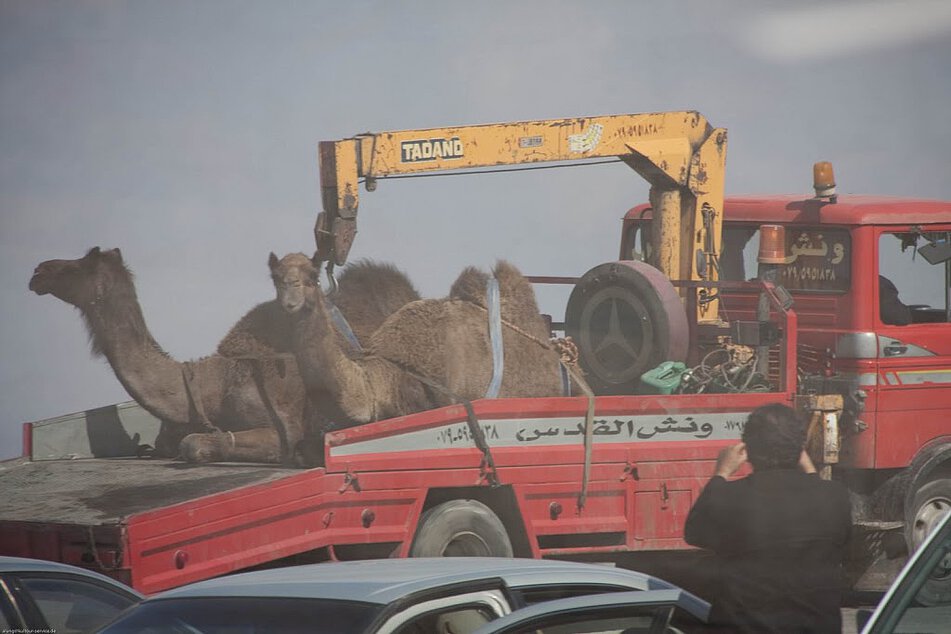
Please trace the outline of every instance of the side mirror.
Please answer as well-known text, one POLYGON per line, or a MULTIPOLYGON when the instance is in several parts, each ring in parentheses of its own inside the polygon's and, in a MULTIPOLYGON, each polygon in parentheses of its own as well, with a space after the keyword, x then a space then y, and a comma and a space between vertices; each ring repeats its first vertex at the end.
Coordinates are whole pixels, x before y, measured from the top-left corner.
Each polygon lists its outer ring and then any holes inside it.
POLYGON ((918 249, 918 253, 931 265, 942 263, 951 259, 951 242, 946 241, 936 242, 926 244, 918 249))

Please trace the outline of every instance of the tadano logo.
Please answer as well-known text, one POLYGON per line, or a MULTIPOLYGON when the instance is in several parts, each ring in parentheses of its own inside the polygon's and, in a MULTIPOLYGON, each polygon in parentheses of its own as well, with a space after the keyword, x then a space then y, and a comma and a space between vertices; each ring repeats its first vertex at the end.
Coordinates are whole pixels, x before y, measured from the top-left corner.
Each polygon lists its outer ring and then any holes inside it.
POLYGON ((448 139, 440 138, 405 141, 401 143, 401 162, 416 162, 433 161, 441 159, 458 159, 464 156, 464 146, 459 137, 453 137, 448 139))

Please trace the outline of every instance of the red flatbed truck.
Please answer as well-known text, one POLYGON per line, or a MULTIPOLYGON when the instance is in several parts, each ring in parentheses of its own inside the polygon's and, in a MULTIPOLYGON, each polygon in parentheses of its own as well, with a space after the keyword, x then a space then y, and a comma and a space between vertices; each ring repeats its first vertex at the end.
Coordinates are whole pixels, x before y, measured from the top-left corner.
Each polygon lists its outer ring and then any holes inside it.
MULTIPOLYGON (((589 481, 583 492, 585 397, 477 400, 471 404, 485 440, 480 450, 462 404, 328 433, 325 443, 325 467, 305 470, 238 464, 189 465, 174 461, 128 457, 93 458, 83 439, 94 436, 95 421, 110 420, 138 442, 155 436, 159 423, 132 403, 25 426, 31 455, 1 464, 0 553, 61 561, 105 571, 146 594, 258 565, 397 555, 483 553, 535 557, 685 548, 681 527, 691 504, 707 478, 719 448, 737 439, 746 413, 757 405, 794 398, 793 382, 787 392, 733 395, 625 396, 603 396, 596 399, 589 481), (453 531, 461 520, 467 529, 453 531)), ((99 453, 118 452, 114 447, 98 446, 99 453)))
MULTIPOLYGON (((894 532, 907 518, 927 521, 944 507, 951 452, 951 323, 939 320, 941 308, 917 308, 919 323, 897 326, 880 323, 878 312, 878 249, 866 257, 863 244, 877 245, 916 225, 951 234, 951 204, 914 202, 915 216, 890 215, 906 224, 871 225, 869 216, 882 213, 872 199, 853 207, 846 199, 821 217, 795 210, 803 199, 728 199, 723 232, 730 243, 734 232, 753 233, 766 221, 804 227, 822 226, 828 237, 842 230, 850 235, 848 289, 838 293, 792 288, 793 309, 772 311, 786 336, 772 354, 782 390, 763 393, 596 397, 591 474, 583 510, 578 507, 585 456, 581 430, 588 401, 583 397, 483 400, 472 403, 495 467, 492 474, 468 427, 465 408, 460 405, 332 432, 326 439, 324 468, 301 470, 262 465, 194 465, 131 456, 137 443, 153 439, 159 424, 132 402, 25 426, 25 457, 2 463, 0 475, 0 553, 36 557, 101 569, 147 593, 255 566, 298 561, 410 554, 427 512, 456 500, 470 514, 478 501, 492 512, 516 556, 561 556, 686 549, 681 530, 689 508, 709 476, 718 450, 738 438, 747 413, 758 405, 779 401, 793 404, 800 393, 839 391, 853 407, 842 415, 841 461, 833 470, 856 492, 857 521, 894 532), (926 350, 904 358, 882 352, 887 345, 926 350)), ((752 317, 757 295, 755 284, 723 291, 722 302, 734 318, 752 317)), ((639 206, 625 217, 621 257, 630 257, 650 215, 639 206)), ((443 545, 449 552, 483 547, 458 538, 443 545)), ((498 540, 500 535, 489 530, 475 540, 498 540)), ((888 200, 888 210, 908 204, 888 200)))
MULTIPOLYGON (((44 457, 130 454, 137 441, 120 450, 93 448, 105 428, 109 436, 147 442, 159 422, 124 423, 122 412, 30 425, 27 458, 4 464, 0 484, 0 547, 2 553, 49 558, 107 570, 146 593, 254 566, 296 561, 397 555, 484 553, 549 556, 681 549, 684 517, 711 472, 720 448, 738 440, 746 415, 760 404, 784 402, 811 412, 824 474, 846 481, 855 495, 856 519, 872 538, 861 543, 867 556, 884 557, 889 536, 903 529, 911 543, 951 506, 951 203, 880 198, 736 197, 719 203, 725 149, 725 130, 713 129, 696 113, 624 116, 361 136, 320 146, 324 213, 317 223, 318 252, 342 265, 355 231, 357 177, 372 190, 377 178, 424 169, 457 169, 476 138, 475 167, 606 155, 618 156, 652 182, 651 206, 637 207, 624 220, 619 260, 580 278, 559 279, 575 286, 564 323, 554 327, 578 335, 582 366, 599 388, 590 422, 586 397, 481 400, 326 434, 323 467, 297 471, 262 465, 198 465, 132 458, 41 460, 44 457), (731 386, 717 381, 707 393, 631 395, 630 359, 614 353, 599 359, 617 309, 644 316, 655 303, 630 289, 631 269, 643 277, 646 265, 636 260, 667 258, 667 266, 686 271, 672 278, 697 318, 686 321, 689 331, 654 326, 648 334, 691 341, 685 359, 693 366, 720 337, 738 334, 730 325, 752 327, 759 344, 769 391, 727 392, 731 386), (885 324, 878 308, 892 248, 913 249, 926 268, 916 281, 936 279, 943 306, 911 308, 908 324, 885 324), (763 223, 785 227, 772 281, 746 282, 763 223), (662 225, 671 211, 692 228, 683 250, 679 225, 647 230, 660 209, 662 225)), ((647 335, 641 320, 624 322, 619 335, 634 356, 648 358, 659 338, 647 335)))

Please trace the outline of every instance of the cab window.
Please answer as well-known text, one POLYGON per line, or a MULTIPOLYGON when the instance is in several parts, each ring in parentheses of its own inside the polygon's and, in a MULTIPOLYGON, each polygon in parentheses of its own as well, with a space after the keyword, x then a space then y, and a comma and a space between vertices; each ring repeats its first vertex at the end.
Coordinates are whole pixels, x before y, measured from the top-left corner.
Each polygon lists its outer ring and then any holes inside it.
POLYGON ((879 319, 884 325, 903 326, 924 323, 947 323, 949 319, 948 303, 951 280, 951 231, 922 231, 919 227, 912 230, 883 233, 879 239, 879 319))

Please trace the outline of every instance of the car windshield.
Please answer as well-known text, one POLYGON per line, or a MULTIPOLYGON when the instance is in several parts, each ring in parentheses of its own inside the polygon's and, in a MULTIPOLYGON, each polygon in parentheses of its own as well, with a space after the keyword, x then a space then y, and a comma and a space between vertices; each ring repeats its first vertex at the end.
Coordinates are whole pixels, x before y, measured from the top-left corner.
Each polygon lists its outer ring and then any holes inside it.
POLYGON ((160 600, 142 604, 126 612, 100 632, 108 634, 145 633, 229 634, 304 633, 317 634, 361 631, 369 625, 381 609, 379 605, 353 601, 293 598, 215 597, 160 600))

